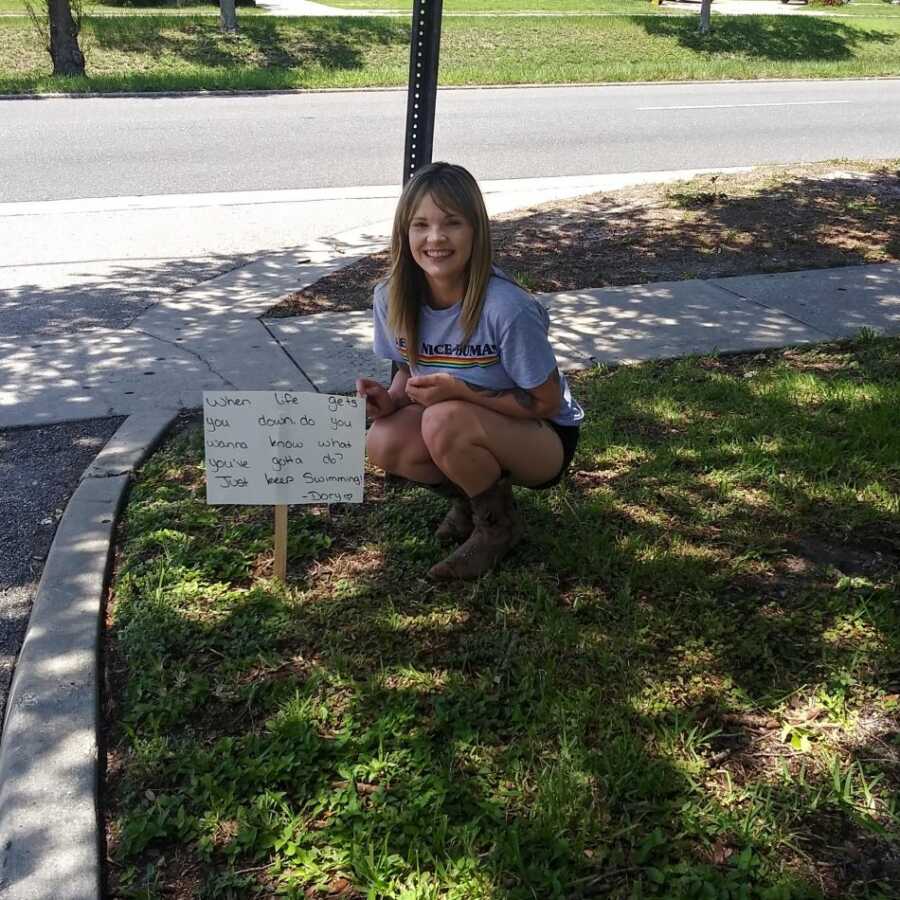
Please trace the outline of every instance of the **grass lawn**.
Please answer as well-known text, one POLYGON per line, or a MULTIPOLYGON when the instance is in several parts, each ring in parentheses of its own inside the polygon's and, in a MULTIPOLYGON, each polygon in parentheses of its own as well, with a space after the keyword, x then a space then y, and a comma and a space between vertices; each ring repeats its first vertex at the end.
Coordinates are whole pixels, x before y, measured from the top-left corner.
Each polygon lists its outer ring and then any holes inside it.
POLYGON ((900 16, 900 6, 891 4, 890 0, 852 0, 852 3, 846 3, 840 7, 828 6, 820 2, 810 3, 799 8, 804 12, 833 12, 841 16, 864 17, 900 16))
MULTIPOLYGON (((572 14, 580 12, 626 15, 676 16, 680 15, 695 16, 694 10, 651 5, 647 0, 448 0, 443 5, 443 12, 451 14, 531 11, 572 14)), ((88 16, 182 15, 199 14, 218 15, 218 4, 204 0, 184 0, 179 4, 175 2, 141 6, 85 1, 84 10, 88 16)), ((868 0, 835 7, 812 3, 798 8, 807 12, 834 12, 841 16, 872 18, 887 16, 900 16, 900 7, 891 4, 889 0, 868 0)), ((326 5, 338 8, 383 10, 411 12, 412 4, 403 0, 328 0, 326 5)), ((0 0, 0 13, 26 14, 25 0, 0 0)), ((251 4, 237 8, 239 15, 268 15, 267 11, 251 4)))
MULTIPOLYGON (((568 12, 597 12, 627 14, 647 14, 656 15, 679 14, 679 11, 652 5, 646 0, 445 0, 442 8, 445 13, 515 11, 568 12)), ((328 5, 340 8, 385 9, 396 10, 411 10, 413 3, 394 0, 374 0, 370 3, 365 0, 329 0, 328 5)))
POLYGON ((518 492, 529 536, 498 572, 468 585, 434 586, 422 577, 441 552, 430 534, 443 504, 415 488, 389 489, 371 472, 362 506, 291 510, 289 584, 271 582, 271 510, 204 504, 201 433, 187 426, 149 461, 133 487, 122 526, 106 636, 108 897, 282 897, 348 900, 574 900, 587 897, 740 900, 895 898, 900 894, 900 429, 900 341, 863 335, 855 342, 731 357, 706 357, 581 373, 572 384, 588 414, 571 481, 548 493, 518 492))
MULTIPOLYGON (((132 6, 87 0, 83 3, 84 15, 89 16, 128 16, 153 15, 219 15, 219 4, 203 0, 185 0, 180 4, 173 3, 154 6, 132 6)), ((23 0, 0 0, 0 13, 14 13, 18 15, 28 15, 23 0)), ((244 5, 238 4, 238 15, 268 15, 267 11, 259 9, 252 5, 244 5)))
MULTIPOLYGON (((629 17, 602 18, 448 18, 443 27, 440 82, 447 85, 780 77, 821 77, 895 75, 900 71, 900 19, 846 20, 799 17, 723 17, 710 37, 701 37, 691 16, 629 17)), ((114 90, 362 87, 406 84, 408 73, 408 24, 402 20, 383 18, 343 19, 285 19, 261 16, 246 18, 236 39, 220 36, 214 18, 139 16, 87 19, 82 35, 90 79, 53 79, 49 74, 49 58, 26 19, 0 19, 0 92, 114 90)))
MULTIPOLYGON (((699 0, 695 10, 651 5, 647 0, 445 0, 443 7, 444 13, 516 11, 569 12, 576 11, 644 15, 696 15, 699 10, 699 0)), ((855 0, 839 7, 827 6, 821 3, 811 3, 797 8, 803 11, 832 12, 840 16, 849 15, 867 17, 900 15, 900 10, 888 0, 855 0)), ((327 0, 327 5, 340 8, 360 9, 411 10, 413 3, 402 0, 327 0)), ((716 9, 715 1, 712 8, 716 9)))

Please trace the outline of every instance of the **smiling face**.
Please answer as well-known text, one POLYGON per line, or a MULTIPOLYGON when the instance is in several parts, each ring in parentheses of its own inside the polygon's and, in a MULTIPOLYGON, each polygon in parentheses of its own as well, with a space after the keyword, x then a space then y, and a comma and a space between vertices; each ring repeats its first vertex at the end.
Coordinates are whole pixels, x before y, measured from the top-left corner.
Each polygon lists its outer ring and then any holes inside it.
POLYGON ((467 267, 472 254, 474 227, 459 213, 439 207, 430 193, 425 193, 414 211, 409 225, 408 238, 412 257, 425 274, 435 302, 439 305, 449 305, 461 299, 466 289, 467 267))

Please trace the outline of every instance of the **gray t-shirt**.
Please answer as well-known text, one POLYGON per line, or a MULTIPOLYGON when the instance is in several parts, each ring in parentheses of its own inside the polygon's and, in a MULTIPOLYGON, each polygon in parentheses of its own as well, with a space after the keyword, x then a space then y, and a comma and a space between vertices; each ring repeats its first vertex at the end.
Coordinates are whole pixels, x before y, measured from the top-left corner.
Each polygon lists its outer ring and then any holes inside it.
MULTIPOLYGON (((419 319, 419 358, 411 374, 418 375, 444 371, 473 384, 496 390, 503 390, 518 387, 529 390, 545 383, 558 365, 548 338, 549 316, 546 310, 527 292, 496 270, 487 287, 481 318, 470 340, 462 344, 463 332, 460 322, 462 302, 445 309, 433 309, 423 302, 419 319)), ((377 284, 374 293, 374 355, 399 363, 406 363, 405 341, 390 332, 387 313, 387 282, 377 284)), ((565 377, 560 373, 561 402, 558 413, 550 418, 557 424, 567 426, 579 425, 584 416, 583 410, 573 398, 565 377)))

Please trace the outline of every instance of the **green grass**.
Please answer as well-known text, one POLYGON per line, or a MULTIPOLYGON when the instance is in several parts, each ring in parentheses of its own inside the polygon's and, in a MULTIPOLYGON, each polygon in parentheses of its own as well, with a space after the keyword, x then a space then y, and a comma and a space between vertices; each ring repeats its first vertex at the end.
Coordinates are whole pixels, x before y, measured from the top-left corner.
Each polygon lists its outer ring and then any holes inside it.
POLYGON ((389 490, 371 476, 363 506, 291 511, 289 585, 271 582, 271 511, 205 505, 200 434, 188 429, 152 458, 136 481, 126 510, 110 609, 108 830, 112 897, 341 897, 395 900, 555 900, 594 897, 735 900, 890 899, 900 892, 898 703, 900 698, 900 341, 864 335, 854 343, 728 358, 710 357, 583 373, 572 383, 588 414, 570 483, 548 493, 518 492, 530 535, 499 571, 471 585, 434 586, 422 577, 441 552, 430 534, 443 504, 417 489, 389 490))
MULTIPOLYGON (((580 11, 587 12, 644 15, 680 15, 697 16, 697 11, 654 6, 646 0, 446 0, 443 5, 444 13, 529 11, 568 13, 580 11)), ((900 16, 900 8, 891 5, 890 0, 870 0, 864 3, 855 1, 851 3, 836 7, 813 3, 797 8, 803 11, 828 12, 839 16, 849 15, 863 17, 900 16)), ((411 10, 412 4, 403 0, 328 0, 327 5, 339 8, 357 9, 411 10)))
MULTIPOLYGON (((198 15, 202 14, 218 16, 219 12, 219 4, 200 0, 185 0, 180 6, 175 3, 157 5, 135 6, 97 2, 85 2, 83 8, 85 16, 137 16, 148 15, 153 16, 198 15)), ((12 13, 24 16, 28 14, 23 0, 0 0, 0 13, 12 13)), ((238 17, 245 15, 268 15, 266 11, 251 5, 238 5, 238 17)))
MULTIPOLYGON (((572 14, 577 12, 645 16, 696 16, 695 11, 655 6, 644 0, 449 0, 442 6, 446 14, 524 11, 572 14)), ((125 15, 188 15, 192 13, 218 14, 218 4, 201 0, 184 0, 180 6, 175 3, 152 5, 127 5, 98 2, 86 2, 84 6, 86 14, 96 16, 125 15)), ((840 17, 849 16, 865 18, 892 17, 900 16, 900 7, 893 5, 887 0, 869 0, 869 2, 855 2, 839 7, 810 4, 798 8, 803 11, 834 12, 840 17)), ((331 0, 326 4, 337 8, 400 11, 410 12, 412 4, 403 0, 331 0)), ((23 0, 0 0, 0 13, 26 14, 23 0)), ((239 15, 267 15, 266 10, 250 6, 239 6, 239 15)))
MULTIPOLYGON (((681 12, 651 5, 647 0, 447 0, 443 4, 443 13, 517 11, 562 12, 600 12, 604 13, 666 15, 681 12)), ((394 0, 374 0, 370 3, 365 0, 337 0, 333 3, 329 1, 328 5, 340 8, 385 9, 394 10, 411 10, 413 3, 394 0)))
MULTIPOLYGON (((758 17, 724 17, 710 37, 701 38, 691 17, 657 17, 468 19, 450 18, 443 25, 440 81, 447 85, 783 77, 834 77, 896 75, 900 70, 900 19, 864 20, 758 17)), ((87 20, 83 34, 89 80, 52 79, 46 52, 26 20, 0 19, 0 92, 111 90, 319 88, 405 85, 408 77, 408 26, 403 20, 383 18, 345 19, 283 19, 247 16, 236 39, 221 36, 213 18, 138 17, 87 20)))
POLYGON ((800 8, 802 12, 833 13, 842 17, 848 16, 865 18, 878 17, 893 17, 900 16, 900 6, 891 4, 889 0, 868 0, 864 2, 854 1, 837 7, 827 5, 820 3, 810 3, 800 8))

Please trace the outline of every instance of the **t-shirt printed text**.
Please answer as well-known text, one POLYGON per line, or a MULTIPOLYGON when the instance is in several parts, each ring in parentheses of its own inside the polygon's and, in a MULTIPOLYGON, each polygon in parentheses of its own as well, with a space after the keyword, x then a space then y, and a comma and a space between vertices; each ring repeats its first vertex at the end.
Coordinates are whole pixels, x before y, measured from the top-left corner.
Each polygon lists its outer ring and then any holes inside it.
MULTIPOLYGON (((484 343, 465 344, 457 343, 443 343, 433 344, 422 340, 417 363, 422 367, 455 368, 470 368, 474 366, 485 368, 499 364, 500 359, 496 343, 484 343)), ((395 342, 398 350, 404 359, 408 359, 405 340, 401 338, 395 342)))

